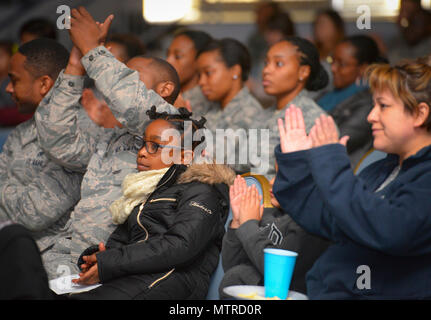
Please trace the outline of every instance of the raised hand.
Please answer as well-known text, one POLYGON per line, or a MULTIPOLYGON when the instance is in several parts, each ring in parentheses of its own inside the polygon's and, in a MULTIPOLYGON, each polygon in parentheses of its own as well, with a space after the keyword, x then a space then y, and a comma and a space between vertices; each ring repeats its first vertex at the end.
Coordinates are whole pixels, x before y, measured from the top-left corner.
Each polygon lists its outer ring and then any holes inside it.
POLYGON ((278 125, 280 136, 280 145, 282 153, 286 153, 310 149, 312 146, 312 141, 310 137, 306 133, 304 120, 301 109, 295 106, 296 105, 292 105, 286 109, 285 116, 285 120, 283 125, 283 119, 278 119, 278 125))
POLYGON ((230 205, 232 210, 233 216, 232 222, 231 224, 231 228, 238 228, 240 224, 239 223, 239 215, 241 199, 242 195, 246 193, 247 187, 247 185, 244 178, 239 175, 237 175, 232 186, 231 185, 229 191, 230 201, 230 205))
POLYGON ((87 10, 83 7, 79 7, 76 9, 72 9, 71 14, 71 27, 69 31, 71 39, 74 44, 81 52, 84 56, 88 51, 102 44, 105 40, 110 26, 114 16, 112 15, 108 16, 104 22, 100 24, 96 22, 87 10))
POLYGON ((239 212, 239 222, 241 226, 244 223, 249 220, 261 220, 263 212, 263 206, 261 203, 262 198, 259 194, 257 189, 255 185, 251 185, 253 186, 247 188, 246 192, 241 195, 241 198, 239 212))
POLYGON ((82 57, 82 55, 79 49, 75 46, 74 45, 70 53, 69 58, 68 64, 65 70, 65 74, 76 75, 83 75, 85 74, 85 70, 80 61, 82 57))
POLYGON ((313 147, 317 147, 328 144, 339 143, 346 146, 347 142, 349 138, 348 136, 344 136, 339 140, 339 135, 334 121, 332 117, 325 115, 321 115, 317 120, 316 118, 315 124, 311 130, 309 135, 312 141, 313 147))

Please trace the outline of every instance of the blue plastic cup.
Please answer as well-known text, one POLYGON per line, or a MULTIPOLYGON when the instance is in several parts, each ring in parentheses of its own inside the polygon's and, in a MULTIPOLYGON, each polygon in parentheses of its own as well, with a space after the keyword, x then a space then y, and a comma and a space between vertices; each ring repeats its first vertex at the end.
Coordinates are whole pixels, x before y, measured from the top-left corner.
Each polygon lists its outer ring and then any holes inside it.
POLYGON ((270 298, 277 297, 283 300, 287 298, 291 280, 295 265, 297 254, 296 252, 280 249, 266 248, 264 251, 264 275, 265 297, 270 298))

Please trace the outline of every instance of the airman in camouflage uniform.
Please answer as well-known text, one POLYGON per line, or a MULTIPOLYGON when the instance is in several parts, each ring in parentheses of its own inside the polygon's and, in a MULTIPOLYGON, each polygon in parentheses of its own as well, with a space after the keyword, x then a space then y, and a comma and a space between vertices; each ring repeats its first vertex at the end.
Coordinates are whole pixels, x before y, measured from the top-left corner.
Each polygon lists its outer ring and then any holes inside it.
POLYGON ((0 220, 9 219, 24 226, 31 231, 42 253, 46 252, 56 241, 58 237, 64 234, 70 211, 79 199, 82 175, 67 170, 51 160, 38 144, 34 117, 16 127, 9 136, 0 155, 0 220))
MULTIPOLYGON (((8 220, 22 225, 30 231, 35 239, 42 254, 46 254, 59 237, 65 234, 71 210, 79 199, 82 174, 73 172, 64 168, 50 159, 38 143, 35 120, 32 118, 17 126, 9 135, 0 155, 0 221, 8 220)), ((39 39, 28 42, 20 47, 12 58, 9 71, 12 79, 8 86, 7 90, 17 102, 20 111, 28 112, 37 108, 40 101, 48 93, 35 84, 41 75, 55 81, 58 73, 67 61, 68 51, 52 39, 39 39), (50 55, 51 60, 37 65, 37 60, 50 55), (33 88, 31 92, 25 91, 29 88, 33 88)), ((51 87, 47 81, 46 91, 51 87)))
POLYGON ((295 105, 301 109, 303 114, 307 134, 315 124, 315 120, 322 114, 326 114, 323 109, 321 109, 317 103, 308 96, 305 90, 302 90, 297 96, 282 109, 277 110, 275 106, 267 109, 268 115, 263 128, 269 130, 269 143, 266 145, 259 145, 259 152, 266 153, 266 157, 261 158, 268 158, 268 171, 264 174, 270 181, 275 175, 275 159, 274 148, 280 143, 280 139, 278 127, 278 119, 280 118, 284 120, 286 110, 291 104, 295 105))
POLYGON ((232 134, 226 131, 228 137, 224 141, 224 146, 227 146, 230 138, 234 137, 236 129, 244 129, 246 136, 243 143, 239 137, 235 137, 235 142, 230 149, 225 152, 224 163, 232 166, 236 172, 241 173, 250 171, 250 160, 248 156, 248 147, 249 129, 255 129, 261 127, 257 120, 261 119, 265 112, 258 101, 252 96, 248 88, 244 86, 230 102, 222 109, 219 103, 211 102, 210 109, 205 116, 207 120, 205 127, 210 130, 213 136, 213 158, 217 160, 217 155, 220 151, 219 147, 223 147, 222 143, 217 143, 216 137, 217 133, 216 129, 233 129, 232 134), (232 152, 234 146, 235 148, 235 162, 233 165, 227 158, 228 154, 232 152), (241 154, 247 161, 239 161, 241 154))
POLYGON ((67 265, 73 273, 77 272, 76 262, 79 256, 87 247, 106 241, 114 228, 109 208, 112 202, 121 197, 121 184, 127 174, 136 172, 136 157, 140 146, 136 145, 136 135, 142 136, 149 121, 146 111, 155 105, 159 112, 166 111, 173 114, 178 111, 154 91, 147 89, 144 83, 140 81, 138 72, 130 69, 120 62, 102 45, 88 52, 81 60, 88 76, 94 80, 97 88, 102 94, 116 119, 122 124, 124 128, 105 129, 101 128, 96 136, 91 130, 81 130, 76 118, 78 114, 85 112, 79 103, 83 87, 84 77, 61 73, 49 98, 44 100, 37 110, 36 119, 40 143, 49 155, 69 169, 85 173, 82 183, 81 199, 72 212, 69 238, 63 238, 44 261, 50 278, 58 277, 57 271, 58 265, 67 265))

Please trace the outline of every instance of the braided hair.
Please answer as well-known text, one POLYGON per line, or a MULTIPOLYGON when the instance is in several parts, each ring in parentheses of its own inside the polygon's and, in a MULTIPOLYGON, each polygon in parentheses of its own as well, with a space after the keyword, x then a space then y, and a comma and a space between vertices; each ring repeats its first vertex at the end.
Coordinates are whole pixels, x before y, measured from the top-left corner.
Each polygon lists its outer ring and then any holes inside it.
POLYGON ((300 54, 300 65, 308 65, 310 68, 310 74, 306 82, 305 88, 310 91, 316 91, 322 89, 328 85, 329 79, 327 72, 321 64, 319 58, 319 53, 314 45, 307 39, 295 36, 289 36, 284 39, 292 44, 297 47, 297 50, 300 54))
MULTIPOLYGON (((155 106, 152 106, 150 110, 147 110, 146 114, 148 115, 151 120, 155 120, 159 119, 167 121, 177 130, 181 133, 182 138, 182 142, 185 148, 187 146, 184 142, 184 138, 188 132, 188 130, 191 130, 191 135, 193 138, 196 131, 203 129, 205 129, 204 124, 206 123, 206 119, 202 116, 200 120, 191 119, 192 113, 187 110, 187 109, 182 107, 177 109, 179 112, 179 114, 170 114, 166 112, 157 112, 155 106), (191 125, 185 126, 186 122, 190 122, 191 125)), ((201 139, 196 141, 192 138, 192 150, 195 150, 195 148, 205 142, 205 135, 202 135, 201 139)), ((205 144, 201 146, 205 147, 205 144)))

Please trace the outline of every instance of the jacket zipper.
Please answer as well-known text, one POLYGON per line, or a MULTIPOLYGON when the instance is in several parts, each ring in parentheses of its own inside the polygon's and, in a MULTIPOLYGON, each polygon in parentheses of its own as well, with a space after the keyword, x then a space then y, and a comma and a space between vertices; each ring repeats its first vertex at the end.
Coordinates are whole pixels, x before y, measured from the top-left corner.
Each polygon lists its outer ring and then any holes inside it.
POLYGON ((161 277, 157 279, 148 286, 149 290, 150 289, 156 284, 160 281, 168 277, 175 269, 176 268, 173 268, 164 275, 161 277))
MULTIPOLYGON (((140 216, 144 207, 145 203, 142 203, 140 207, 139 212, 137 216, 137 222, 140 227, 146 232, 146 236, 145 239, 140 241, 140 242, 145 241, 148 239, 149 234, 146 228, 141 224, 140 220, 140 216)), ((161 185, 154 190, 148 198, 149 198, 153 195, 155 191, 167 183, 172 177, 176 170, 174 170, 171 174, 171 176, 161 185)), ((150 202, 152 202, 152 200, 158 200, 156 199, 151 199, 150 202)))
POLYGON ((151 203, 152 203, 160 201, 177 201, 177 199, 173 198, 158 198, 156 199, 152 199, 148 202, 151 203))
MULTIPOLYGON (((145 204, 146 203, 142 203, 140 207, 139 212, 137 216, 137 222, 140 227, 146 232, 146 238, 142 240, 138 242, 144 242, 148 239, 149 235, 149 234, 146 228, 141 224, 140 220, 140 216, 145 204)), ((173 268, 164 275, 161 277, 157 279, 148 286, 148 289, 150 289, 156 284, 160 281, 168 277, 175 269, 176 268, 173 268)), ((174 170, 169 178, 161 185, 153 191, 149 197, 149 198, 153 195, 155 191, 167 183, 172 177, 176 170, 174 170)), ((158 199, 152 199, 148 202, 155 202, 161 200, 172 200, 176 201, 176 199, 170 198, 160 198, 158 199)))

